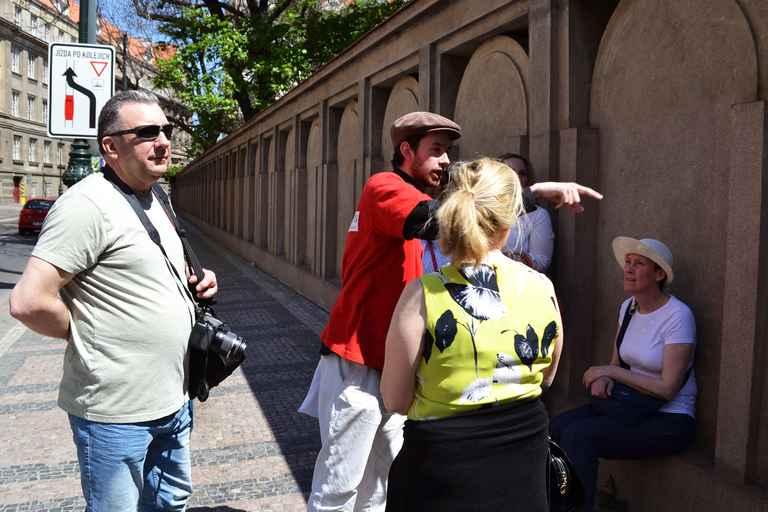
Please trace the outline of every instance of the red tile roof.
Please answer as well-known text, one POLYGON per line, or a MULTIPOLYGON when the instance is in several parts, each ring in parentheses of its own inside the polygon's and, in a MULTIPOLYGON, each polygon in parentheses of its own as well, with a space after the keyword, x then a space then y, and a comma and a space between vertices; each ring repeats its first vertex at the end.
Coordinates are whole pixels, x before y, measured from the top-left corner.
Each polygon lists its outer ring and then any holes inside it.
MULTIPOLYGON (((175 47, 169 46, 166 50, 162 50, 155 44, 149 62, 146 55, 149 42, 144 42, 141 40, 128 35, 128 50, 132 57, 138 60, 155 65, 155 59, 171 56, 175 53, 175 47)), ((103 41, 118 48, 122 52, 122 38, 123 32, 112 24, 100 18, 101 31, 100 36, 103 41)), ((72 22, 78 23, 80 19, 80 3, 70 0, 67 15, 72 22)), ((52 0, 39 0, 45 5, 54 10, 58 11, 52 0)))

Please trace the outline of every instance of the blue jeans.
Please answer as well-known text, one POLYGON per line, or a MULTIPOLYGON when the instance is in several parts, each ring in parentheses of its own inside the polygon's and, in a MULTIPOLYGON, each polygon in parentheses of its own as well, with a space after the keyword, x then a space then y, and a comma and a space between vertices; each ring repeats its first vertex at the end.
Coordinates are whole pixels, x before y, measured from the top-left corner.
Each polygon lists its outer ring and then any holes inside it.
POLYGON ((78 455, 83 493, 87 504, 85 512, 136 512, 138 506, 139 512, 164 510, 183 511, 192 489, 189 441, 192 427, 192 400, 177 412, 157 420, 128 424, 102 423, 87 420, 68 414, 78 455))
POLYGON ((574 466, 586 492, 586 502, 575 512, 590 512, 594 510, 595 493, 597 481, 599 459, 636 460, 650 459, 669 455, 679 452, 689 445, 693 436, 695 420, 690 415, 682 414, 656 413, 648 419, 635 426, 627 426, 613 419, 594 412, 589 404, 563 412, 550 422, 550 437, 564 449, 574 466))

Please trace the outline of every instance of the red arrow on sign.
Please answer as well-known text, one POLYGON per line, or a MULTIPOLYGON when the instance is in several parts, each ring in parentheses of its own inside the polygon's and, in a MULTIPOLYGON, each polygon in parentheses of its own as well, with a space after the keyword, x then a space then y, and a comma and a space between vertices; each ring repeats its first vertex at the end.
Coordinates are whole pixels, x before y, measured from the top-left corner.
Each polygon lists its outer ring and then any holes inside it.
POLYGON ((109 63, 107 62, 94 61, 90 61, 91 64, 94 70, 99 78, 109 63))

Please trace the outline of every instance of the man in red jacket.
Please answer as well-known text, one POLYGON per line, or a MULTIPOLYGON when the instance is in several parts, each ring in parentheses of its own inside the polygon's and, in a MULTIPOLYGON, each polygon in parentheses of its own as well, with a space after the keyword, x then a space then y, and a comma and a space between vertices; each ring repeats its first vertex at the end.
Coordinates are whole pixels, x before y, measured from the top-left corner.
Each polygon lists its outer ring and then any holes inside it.
POLYGON ((448 119, 430 112, 415 112, 397 119, 390 130, 395 152, 393 161, 394 171, 374 174, 365 186, 348 232, 342 267, 342 290, 331 311, 329 322, 322 334, 322 355, 312 389, 317 392, 317 413, 320 423, 322 445, 316 464, 308 510, 384 510, 386 498, 386 484, 389 468, 402 443, 403 416, 387 412, 382 403, 379 387, 386 335, 395 306, 406 283, 422 274, 420 237, 435 238, 436 228, 423 232, 425 221, 436 204, 424 192, 425 187, 437 185, 449 162, 448 153, 452 141, 460 137, 460 127, 448 119))

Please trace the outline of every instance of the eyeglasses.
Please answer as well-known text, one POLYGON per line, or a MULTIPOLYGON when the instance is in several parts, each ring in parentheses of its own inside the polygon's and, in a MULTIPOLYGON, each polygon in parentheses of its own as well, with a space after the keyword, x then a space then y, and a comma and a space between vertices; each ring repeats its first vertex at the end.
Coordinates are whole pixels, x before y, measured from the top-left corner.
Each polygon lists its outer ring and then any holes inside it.
POLYGON ((121 131, 106 135, 104 136, 115 136, 133 133, 140 139, 145 140, 154 140, 158 138, 161 131, 165 134, 166 138, 170 140, 173 132, 173 126, 169 123, 164 125, 144 125, 136 127, 132 129, 121 131))

